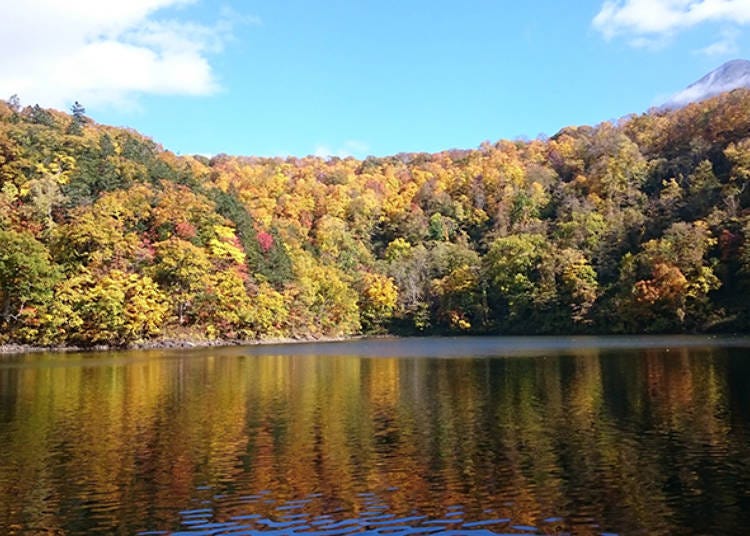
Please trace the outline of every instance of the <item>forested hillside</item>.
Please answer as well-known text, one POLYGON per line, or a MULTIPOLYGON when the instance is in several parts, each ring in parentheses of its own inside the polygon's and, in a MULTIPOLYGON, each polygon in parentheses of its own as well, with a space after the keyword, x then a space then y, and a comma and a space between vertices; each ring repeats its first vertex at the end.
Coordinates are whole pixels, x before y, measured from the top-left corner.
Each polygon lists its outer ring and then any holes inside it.
POLYGON ((363 333, 610 333, 742 331, 750 327, 750 91, 739 90, 672 112, 656 112, 590 127, 569 127, 547 140, 486 142, 478 149, 364 159, 277 158, 176 156, 136 132, 94 124, 78 107, 72 115, 0 101, 0 341, 44 345, 122 345, 162 337, 247 339, 336 336, 363 333))

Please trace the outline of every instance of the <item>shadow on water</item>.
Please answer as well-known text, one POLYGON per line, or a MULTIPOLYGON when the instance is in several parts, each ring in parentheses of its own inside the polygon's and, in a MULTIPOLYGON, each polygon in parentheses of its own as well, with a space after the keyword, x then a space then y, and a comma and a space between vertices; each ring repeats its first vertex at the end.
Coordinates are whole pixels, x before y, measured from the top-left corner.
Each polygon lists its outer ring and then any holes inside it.
POLYGON ((750 523, 750 343, 745 339, 686 338, 454 339, 390 340, 159 352, 61 356, 26 356, 0 362, 0 530, 9 534, 308 534, 328 536, 351 534, 590 534, 743 534, 750 523))

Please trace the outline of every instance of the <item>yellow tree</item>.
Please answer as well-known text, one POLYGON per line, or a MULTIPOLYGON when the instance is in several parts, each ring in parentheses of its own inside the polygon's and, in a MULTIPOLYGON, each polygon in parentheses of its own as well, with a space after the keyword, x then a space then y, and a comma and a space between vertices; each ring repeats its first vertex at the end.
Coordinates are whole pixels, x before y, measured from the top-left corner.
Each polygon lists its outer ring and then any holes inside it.
POLYGON ((191 314, 195 312, 195 301, 206 289, 207 278, 212 271, 212 265, 205 250, 183 239, 172 237, 154 244, 155 256, 154 263, 148 270, 154 279, 168 294, 179 324, 186 324, 192 318, 191 314))
POLYGON ((291 253, 296 279, 295 284, 287 287, 286 292, 291 320, 294 327, 315 335, 336 336, 355 333, 360 329, 359 314, 357 306, 357 293, 347 284, 345 275, 336 267, 320 263, 309 253, 303 250, 296 250, 291 253))
POLYGON ((160 333, 169 309, 164 295, 153 281, 149 277, 114 269, 98 279, 85 270, 65 280, 56 289, 54 310, 65 316, 60 326, 60 332, 66 341, 86 345, 104 344, 109 345, 122 345, 132 342, 147 339, 160 333))
POLYGON ((398 289, 393 279, 381 274, 369 272, 362 272, 358 283, 359 295, 360 295, 358 305, 362 326, 365 331, 378 331, 390 320, 396 307, 398 299, 398 289))
POLYGON ((16 232, 11 230, 7 231, 0 229, 0 323, 1 331, 7 334, 24 327, 23 339, 31 343, 41 327, 42 321, 40 316, 52 300, 52 290, 58 275, 56 268, 51 261, 47 249, 29 233, 16 232))

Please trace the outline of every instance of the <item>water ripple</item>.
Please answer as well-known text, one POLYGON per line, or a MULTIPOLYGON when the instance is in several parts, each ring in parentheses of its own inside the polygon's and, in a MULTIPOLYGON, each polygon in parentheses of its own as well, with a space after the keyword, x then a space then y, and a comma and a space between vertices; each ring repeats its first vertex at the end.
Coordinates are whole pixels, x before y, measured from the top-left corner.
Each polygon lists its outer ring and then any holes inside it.
MULTIPOLYGON (((465 520, 464 508, 460 505, 449 506, 441 516, 433 517, 415 512, 415 515, 378 514, 368 510, 375 504, 380 509, 389 509, 388 505, 373 493, 361 493, 357 495, 362 502, 355 505, 352 512, 338 512, 341 516, 321 511, 325 502, 320 494, 303 499, 283 501, 274 511, 283 512, 304 508, 312 511, 288 515, 282 515, 277 518, 259 513, 248 513, 231 515, 226 519, 220 519, 221 501, 217 503, 215 508, 198 508, 180 511, 182 529, 172 532, 150 530, 139 532, 138 536, 169 534, 173 536, 337 536, 411 536, 420 534, 442 536, 502 536, 508 534, 569 534, 563 527, 563 517, 546 517, 539 527, 516 522, 509 517, 465 520), (353 515, 354 509, 364 512, 357 516, 353 515)), ((248 507, 257 506, 256 495, 243 496, 248 507)))

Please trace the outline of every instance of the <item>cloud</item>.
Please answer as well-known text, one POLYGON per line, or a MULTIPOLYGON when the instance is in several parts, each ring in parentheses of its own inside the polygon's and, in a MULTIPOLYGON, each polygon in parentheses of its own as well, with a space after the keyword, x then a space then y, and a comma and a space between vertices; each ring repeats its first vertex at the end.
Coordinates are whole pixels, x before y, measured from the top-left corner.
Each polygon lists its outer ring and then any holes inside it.
POLYGON ((740 32, 735 28, 727 28, 721 31, 719 40, 706 47, 703 48, 696 51, 697 53, 708 56, 727 56, 737 54, 739 51, 739 47, 737 41, 740 36, 740 32))
POLYGON ((363 142, 356 140, 347 140, 339 147, 333 150, 330 146, 323 144, 319 144, 312 155, 323 158, 336 157, 344 158, 348 157, 363 158, 365 157, 370 149, 369 145, 363 142))
MULTIPOLYGON (((602 33, 606 39, 625 36, 633 46, 648 44, 659 43, 679 32, 704 23, 714 23, 740 25, 750 24, 750 1, 746 0, 609 0, 604 3, 592 22, 593 27, 602 33)), ((718 44, 713 50, 717 53, 722 48, 718 44)))
POLYGON ((0 57, 0 99, 17 93, 24 103, 64 108, 75 99, 89 106, 132 106, 143 94, 174 95, 211 95, 220 89, 208 57, 220 51, 231 31, 229 19, 223 16, 213 25, 157 17, 167 8, 181 8, 194 0, 129 0, 125 2, 103 2, 99 0, 26 0, 5 5, 0 23, 0 47, 4 52, 0 57))

